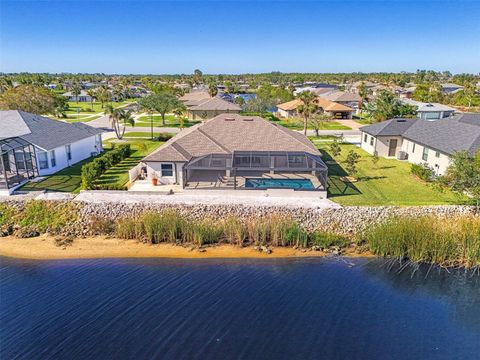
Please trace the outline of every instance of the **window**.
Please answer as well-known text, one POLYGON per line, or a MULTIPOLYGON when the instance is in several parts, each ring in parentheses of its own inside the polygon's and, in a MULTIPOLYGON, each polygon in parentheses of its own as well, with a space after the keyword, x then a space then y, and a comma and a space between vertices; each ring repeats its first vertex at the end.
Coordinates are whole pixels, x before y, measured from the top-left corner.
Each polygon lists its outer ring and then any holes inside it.
POLYGON ((374 137, 372 136, 370 140, 370 145, 373 146, 374 144, 374 137))
POLYGON ((45 152, 38 152, 37 155, 39 166, 40 169, 47 169, 49 168, 48 164, 48 160, 47 153, 45 152))
POLYGON ((437 150, 435 153, 435 157, 438 158, 440 157, 440 154, 437 150))
POLYGON ((173 175, 173 165, 171 164, 161 164, 161 176, 164 177, 172 177, 173 175))
POLYGON ((417 144, 413 143, 412 152, 413 154, 415 151, 415 145, 417 144))
POLYGON ((364 134, 364 142, 367 143, 368 141, 368 134, 364 134))
POLYGON ((68 161, 72 160, 71 145, 66 145, 65 147, 67 155, 67 160, 70 160, 68 161))
POLYGON ((425 147, 424 147, 423 151, 422 158, 423 161, 427 161, 428 159, 428 155, 429 149, 425 147))
POLYGON ((56 163, 55 150, 51 150, 50 153, 51 165, 52 167, 56 167, 56 163))

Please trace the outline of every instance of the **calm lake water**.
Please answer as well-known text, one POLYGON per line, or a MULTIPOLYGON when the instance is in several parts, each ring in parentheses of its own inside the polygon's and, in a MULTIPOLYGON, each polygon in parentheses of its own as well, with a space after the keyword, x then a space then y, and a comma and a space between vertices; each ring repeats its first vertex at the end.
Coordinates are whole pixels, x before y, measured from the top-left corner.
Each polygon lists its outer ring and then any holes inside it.
POLYGON ((391 269, 383 261, 314 259, 256 260, 199 260, 125 259, 38 261, 0 258, 0 359, 478 359, 480 355, 480 282, 479 275, 423 269, 418 271, 391 269))

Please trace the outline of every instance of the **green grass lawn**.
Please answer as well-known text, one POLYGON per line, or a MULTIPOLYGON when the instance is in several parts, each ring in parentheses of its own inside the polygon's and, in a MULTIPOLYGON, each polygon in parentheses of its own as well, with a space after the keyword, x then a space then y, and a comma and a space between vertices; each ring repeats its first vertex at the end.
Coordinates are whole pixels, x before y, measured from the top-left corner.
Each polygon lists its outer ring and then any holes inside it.
MULTIPOLYGON (((130 157, 122 161, 106 171, 96 182, 97 185, 112 186, 119 188, 126 186, 129 179, 128 171, 139 163, 142 158, 147 155, 160 146, 163 142, 148 140, 150 139, 127 139, 129 140, 120 142, 121 145, 127 143, 131 145, 132 153, 130 157)), ((111 140, 104 143, 104 147, 108 150, 111 147, 114 140, 111 140)))
POLYGON ((91 161, 91 159, 87 159, 72 166, 64 169, 52 175, 48 176, 43 180, 39 182, 29 182, 19 190, 26 191, 46 191, 67 192, 76 193, 80 192, 81 178, 81 167, 85 164, 91 161))
MULTIPOLYGON (((303 120, 295 118, 285 119, 271 120, 278 124, 290 129, 295 130, 303 130, 303 120)), ((330 121, 322 124, 319 130, 351 130, 351 128, 347 126, 341 124, 335 121, 330 121)), ((314 130, 309 124, 308 129, 314 130)))
MULTIPOLYGON (((124 144, 127 143, 132 145, 132 155, 110 169, 100 177, 99 184, 111 184, 120 186, 124 186, 128 181, 128 170, 138 164, 140 159, 151 152, 164 142, 154 141, 147 139, 129 139, 120 143, 124 144)), ((93 159, 90 158, 47 177, 43 180, 39 182, 29 182, 20 189, 24 191, 51 191, 76 193, 80 192, 81 182, 81 167, 93 159)), ((111 149, 112 139, 104 144, 105 150, 111 149)))
POLYGON ((329 142, 313 141, 322 153, 322 157, 329 169, 328 180, 328 198, 343 205, 375 206, 384 205, 397 205, 401 206, 418 205, 453 204, 463 203, 465 199, 450 191, 440 192, 434 189, 431 185, 420 180, 410 174, 410 163, 380 157, 378 162, 375 166, 371 160, 371 156, 357 146, 350 144, 341 144, 342 153, 335 159, 329 154, 329 142), (345 170, 345 161, 347 154, 351 149, 361 156, 357 165, 358 173, 354 175, 358 181, 353 183, 344 182, 339 178, 350 175, 345 170))
MULTIPOLYGON (((181 125, 180 120, 172 115, 166 115, 165 119, 165 123, 166 123, 165 127, 180 127, 181 125)), ((151 121, 149 116, 143 116, 138 118, 135 124, 135 127, 151 127, 151 121)), ((161 116, 152 116, 153 124, 154 127, 163 127, 162 120, 161 116)), ((201 121, 191 121, 184 119, 183 127, 188 127, 193 126, 201 121)))
MULTIPOLYGON (((81 113, 93 113, 91 114, 102 112, 105 110, 102 107, 100 102, 93 102, 93 104, 89 102, 78 102, 72 101, 74 102, 68 102, 69 109, 66 112, 66 114, 75 114, 77 113, 76 109, 79 108, 81 113), (91 109, 94 111, 87 111, 87 109, 91 109)), ((114 102, 110 103, 115 107, 118 107, 132 102, 135 101, 131 99, 119 102, 114 102)))

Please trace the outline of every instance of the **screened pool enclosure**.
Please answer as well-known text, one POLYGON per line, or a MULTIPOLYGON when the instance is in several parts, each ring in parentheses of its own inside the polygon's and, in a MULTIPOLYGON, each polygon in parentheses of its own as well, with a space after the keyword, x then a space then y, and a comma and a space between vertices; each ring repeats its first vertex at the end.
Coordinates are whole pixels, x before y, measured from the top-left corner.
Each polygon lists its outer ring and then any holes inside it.
POLYGON ((222 178, 235 189, 239 186, 244 188, 245 180, 250 177, 291 178, 297 178, 302 176, 311 180, 314 184, 314 190, 326 190, 328 168, 319 156, 304 152, 280 152, 236 151, 231 154, 211 154, 190 160, 183 168, 183 173, 184 187, 188 187, 191 182, 200 182, 205 179, 222 178))
POLYGON ((33 145, 20 138, 10 138, 8 139, 0 140, 0 150, 1 154, 0 161, 0 190, 7 190, 12 189, 32 178, 38 176, 38 172, 35 157, 35 151, 33 145))

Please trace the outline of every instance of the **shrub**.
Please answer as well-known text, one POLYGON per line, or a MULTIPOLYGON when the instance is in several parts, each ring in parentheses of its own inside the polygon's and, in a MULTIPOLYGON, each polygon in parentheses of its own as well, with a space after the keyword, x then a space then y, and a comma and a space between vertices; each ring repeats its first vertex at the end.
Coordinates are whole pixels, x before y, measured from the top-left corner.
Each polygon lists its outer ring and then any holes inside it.
POLYGON ((426 181, 430 181, 433 178, 434 174, 433 170, 426 164, 412 164, 411 167, 411 173, 416 176, 422 180, 426 181))
MULTIPOLYGON (((106 171, 111 167, 115 165, 123 160, 127 158, 131 155, 131 148, 129 144, 123 144, 117 147, 114 147, 109 151, 94 159, 90 162, 82 166, 81 170, 82 188, 84 190, 97 188, 95 181, 106 171)), ((120 189, 124 189, 123 185, 120 189)))
POLYGON ((27 203, 24 210, 18 215, 19 219, 18 224, 23 228, 29 229, 36 232, 41 233, 53 232, 54 233, 58 232, 68 224, 77 220, 79 214, 72 203, 62 203, 42 201, 36 201, 34 200, 27 203))
POLYGON ((329 232, 319 231, 315 231, 310 237, 312 245, 317 245, 324 249, 329 248, 333 246, 337 246, 341 248, 347 247, 350 243, 349 239, 345 236, 329 232))
POLYGON ((6 204, 2 203, 0 203, 0 227, 3 226, 8 225, 12 222, 15 211, 14 208, 6 204))

